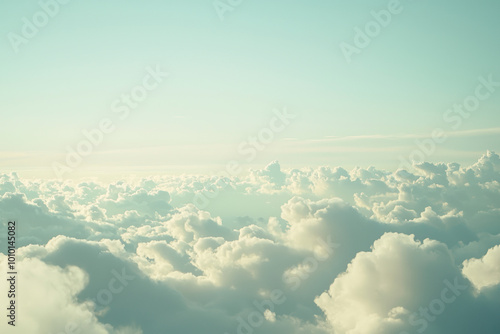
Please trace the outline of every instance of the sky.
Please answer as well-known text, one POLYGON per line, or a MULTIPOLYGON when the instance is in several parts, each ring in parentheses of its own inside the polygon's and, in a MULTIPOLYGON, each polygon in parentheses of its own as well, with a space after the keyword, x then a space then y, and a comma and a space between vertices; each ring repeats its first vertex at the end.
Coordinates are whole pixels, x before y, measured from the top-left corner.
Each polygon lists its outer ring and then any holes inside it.
POLYGON ((3 65, 1 84, 3 129, 0 142, 1 168, 28 176, 59 177, 53 163, 65 164, 69 149, 86 140, 81 131, 96 129, 103 118, 110 118, 115 126, 72 171, 64 174, 65 178, 83 175, 95 176, 107 171, 173 173, 193 172, 217 174, 229 161, 236 160, 245 168, 261 168, 276 159, 286 168, 310 166, 378 166, 394 171, 404 161, 451 161, 472 163, 487 150, 498 150, 500 90, 498 86, 465 117, 455 113, 444 116, 449 109, 474 94, 481 78, 500 81, 500 70, 497 58, 500 42, 494 33, 500 29, 498 1, 470 1, 438 2, 401 0, 387 19, 381 13, 393 8, 390 1, 327 1, 307 3, 300 1, 235 1, 233 7, 221 2, 200 1, 98 2, 73 1, 48 7, 53 16, 39 15, 43 6, 35 1, 1 2, 0 60, 3 65), (169 73, 124 120, 113 112, 112 104, 144 81, 150 68, 169 73), (254 158, 248 159, 238 148, 268 126, 277 108, 296 116, 284 130, 275 133, 254 158), (434 129, 441 129, 450 137, 422 157, 411 153, 421 148, 415 141, 431 138, 434 129), (374 29, 366 46, 357 34, 370 26, 374 29), (346 53, 346 44, 357 48, 357 53, 346 53), (27 25, 38 23, 33 33, 27 25), (382 16, 383 25, 373 25, 382 16))
POLYGON ((498 0, 463 1, 394 0, 315 1, 207 0, 175 1, 7 0, 0 2, 0 249, 0 333, 11 334, 436 334, 500 334, 500 113, 499 4, 498 0))

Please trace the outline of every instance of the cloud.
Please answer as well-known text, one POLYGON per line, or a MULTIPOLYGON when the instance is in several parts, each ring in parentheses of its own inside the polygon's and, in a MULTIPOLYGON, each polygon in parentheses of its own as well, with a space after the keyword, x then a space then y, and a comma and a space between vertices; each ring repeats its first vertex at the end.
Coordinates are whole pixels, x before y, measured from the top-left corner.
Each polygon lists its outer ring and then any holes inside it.
MULTIPOLYGON (((415 240, 413 235, 386 233, 374 243, 371 252, 359 252, 349 265, 347 271, 336 278, 329 290, 316 299, 316 303, 325 313, 335 332, 340 334, 347 333, 398 333, 403 330, 411 330, 411 324, 419 325, 412 330, 426 329, 430 325, 428 321, 417 316, 411 318, 411 314, 418 310, 420 306, 428 305, 433 298, 440 297, 441 290, 447 285, 442 283, 446 280, 453 282, 456 277, 461 278, 459 269, 454 265, 451 253, 444 244, 427 239, 422 242, 415 240)), ((465 288, 458 293, 464 293, 465 288)))
MULTIPOLYGON (((172 333, 235 333, 239 332, 339 334, 414 333, 425 326, 427 334, 440 334, 441 328, 460 334, 475 330, 481 324, 484 333, 496 334, 500 326, 495 313, 500 305, 499 249, 500 241, 500 156, 488 151, 470 167, 453 163, 419 163, 414 170, 383 171, 373 167, 348 170, 341 167, 320 167, 286 170, 276 161, 247 175, 226 179, 227 185, 221 187, 221 178, 203 175, 177 176, 156 176, 105 183, 96 180, 66 181, 23 179, 14 173, 0 175, 0 216, 17 221, 20 272, 24 283, 20 296, 34 294, 32 307, 20 307, 20 317, 27 332, 63 332, 70 321, 80 324, 83 333, 156 333, 167 329, 172 333), (468 284, 452 304, 444 302, 441 294, 447 283, 454 284, 456 278, 459 285, 468 284), (423 317, 421 308, 437 310, 441 302, 447 307, 432 321, 423 317), (279 304, 268 304, 273 291, 280 291, 285 301, 279 304), (210 200, 203 208, 191 202, 201 193, 210 200), (59 309, 64 309, 66 320, 56 319, 59 309), (256 327, 249 323, 249 318, 262 319, 256 327), (46 308, 40 308, 43 298, 49 298, 46 308)), ((0 252, 7 247, 3 237, 0 241, 0 252)), ((29 303, 21 296, 21 306, 29 303)), ((0 228, 6 230, 5 219, 0 228)))
MULTIPOLYGON (((100 322, 93 311, 93 305, 89 303, 77 303, 76 298, 88 282, 88 277, 84 271, 75 266, 68 266, 64 268, 48 264, 36 258, 28 258, 18 262, 18 271, 21 277, 17 287, 19 291, 17 300, 18 312, 16 326, 16 330, 25 333, 41 334, 77 331, 88 333, 104 334, 121 333, 125 330, 129 333, 140 334, 140 330, 127 329, 123 328, 118 331, 111 326, 100 322)), ((5 321, 1 321, 0 327, 4 333, 11 330, 5 321)), ((7 267, 5 256, 0 255, 0 264, 3 268, 7 267)), ((2 305, 6 305, 6 298, 2 295, 2 305)))
POLYGON ((497 245, 489 250, 481 259, 470 259, 463 262, 463 273, 474 285, 478 289, 494 286, 500 284, 500 245, 497 245))

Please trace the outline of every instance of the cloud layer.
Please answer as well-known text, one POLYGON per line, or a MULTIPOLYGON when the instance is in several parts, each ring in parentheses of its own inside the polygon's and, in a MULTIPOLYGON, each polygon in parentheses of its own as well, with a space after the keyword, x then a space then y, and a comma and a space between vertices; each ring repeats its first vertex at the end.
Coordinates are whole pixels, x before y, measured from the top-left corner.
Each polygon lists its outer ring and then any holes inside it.
MULTIPOLYGON (((0 175, 0 216, 18 221, 18 261, 21 286, 18 330, 28 333, 173 333, 311 333, 315 334, 444 333, 498 333, 500 322, 495 314, 500 306, 500 160, 494 152, 488 152, 473 165, 464 167, 454 163, 423 163, 415 165, 413 170, 384 171, 373 168, 348 170, 326 167, 282 171, 277 161, 260 170, 253 170, 244 177, 220 178, 207 176, 157 177, 125 180, 109 184, 88 180, 83 182, 21 179, 15 173, 0 175)), ((0 239, 0 267, 6 267, 6 240, 0 239)), ((2 321, 0 328, 6 331, 7 325, 2 321)), ((8 300, 1 294, 2 306, 8 300)))

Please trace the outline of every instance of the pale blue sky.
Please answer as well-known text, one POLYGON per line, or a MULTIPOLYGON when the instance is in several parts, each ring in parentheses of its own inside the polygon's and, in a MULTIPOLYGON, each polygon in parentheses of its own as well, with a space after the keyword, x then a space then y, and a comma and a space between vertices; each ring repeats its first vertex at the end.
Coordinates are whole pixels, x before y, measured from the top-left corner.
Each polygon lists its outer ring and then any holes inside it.
POLYGON ((109 1, 105 2, 72 0, 15 54, 7 36, 11 32, 20 34, 24 17, 30 18, 41 8, 37 1, 5 2, 0 3, 0 60, 3 65, 1 85, 2 132, 0 144, 1 168, 8 170, 51 169, 52 161, 64 161, 66 145, 75 145, 82 139, 81 130, 95 127, 103 117, 114 116, 110 104, 143 80, 146 67, 159 65, 171 75, 125 120, 116 122, 116 131, 106 136, 91 156, 86 157, 79 169, 123 168, 132 170, 138 167, 161 170, 166 166, 187 166, 198 171, 216 171, 229 160, 241 161, 244 166, 263 165, 276 158, 286 167, 324 165, 397 167, 399 155, 408 156, 416 147, 413 137, 428 136, 437 127, 457 133, 425 160, 471 162, 488 149, 498 151, 498 131, 468 133, 463 131, 496 128, 500 126, 500 89, 483 102, 477 110, 455 130, 442 120, 444 112, 455 103, 460 103, 476 89, 479 76, 500 78, 499 1, 456 1, 402 0, 403 13, 393 16, 391 23, 348 65, 339 46, 342 42, 353 43, 354 28, 373 20, 370 11, 387 8, 389 1, 273 1, 246 0, 221 20, 210 1, 109 1), (236 150, 241 142, 268 125, 273 109, 286 107, 298 117, 251 161, 247 162, 236 150), (350 137, 342 140, 324 141, 326 137, 350 137))

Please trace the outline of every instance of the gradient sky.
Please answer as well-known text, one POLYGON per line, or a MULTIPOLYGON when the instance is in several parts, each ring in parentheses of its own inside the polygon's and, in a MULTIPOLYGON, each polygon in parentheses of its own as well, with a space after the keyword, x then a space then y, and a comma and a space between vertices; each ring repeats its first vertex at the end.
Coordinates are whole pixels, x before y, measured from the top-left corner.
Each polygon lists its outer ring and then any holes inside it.
POLYGON ((0 321, 0 333, 161 334, 254 334, 444 334, 500 334, 500 92, 500 0, 399 0, 347 0, 311 1, 215 0, 217 4, 241 2, 221 17, 212 0, 95 1, 91 0, 0 0, 0 114, 0 231, 10 238, 0 236, 0 268, 9 268, 8 280, 0 278, 0 305, 9 305, 9 318, 16 310, 17 326, 0 321), (142 86, 150 88, 146 98, 126 117, 124 97, 142 86), (17 47, 12 41, 45 16, 48 21, 17 47), (102 137, 92 144, 83 133, 98 129, 102 137), (13 298, 11 270, 19 273, 20 283, 13 298), (361 48, 351 58, 344 57, 347 44, 361 48), (380 28, 368 41, 359 31, 380 28), (67 152, 91 147, 83 158, 67 152), (16 221, 16 249, 13 254, 12 222, 16 221), (168 77, 153 79, 151 71, 168 72, 168 77), (274 137, 265 143, 254 141, 263 135, 274 137), (50 19, 41 9, 53 10, 50 19), (283 119, 285 111, 294 117, 283 119))
POLYGON ((407 156, 417 147, 413 139, 426 137, 436 128, 444 128, 452 137, 425 160, 471 163, 487 150, 498 150, 500 88, 455 130, 443 121, 443 112, 475 91, 480 76, 500 79, 499 2, 495 0, 475 1, 448 1, 402 0, 403 13, 393 16, 391 23, 348 65, 339 46, 342 42, 353 43, 354 28, 373 20, 370 11, 386 9, 389 1, 266 1, 247 0, 220 19, 211 1, 73 1, 61 7, 58 14, 15 54, 7 36, 11 31, 20 35, 24 16, 30 19, 40 8, 38 1, 5 1, 0 4, 1 92, 2 131, 0 145, 0 169, 50 174, 52 161, 64 161, 66 145, 74 145, 82 139, 81 130, 95 127, 102 118, 111 115, 111 103, 143 80, 147 66, 159 65, 171 75, 125 120, 117 123, 117 128, 82 163, 80 170, 96 171, 119 167, 126 172, 142 169, 160 171, 189 170, 217 172, 230 160, 240 161, 243 166, 262 166, 277 158, 284 168, 320 165, 369 166, 397 169, 399 156, 407 156), (285 107, 298 117, 251 161, 247 163, 237 150, 238 145, 250 135, 254 135, 269 123, 275 109, 285 107))

